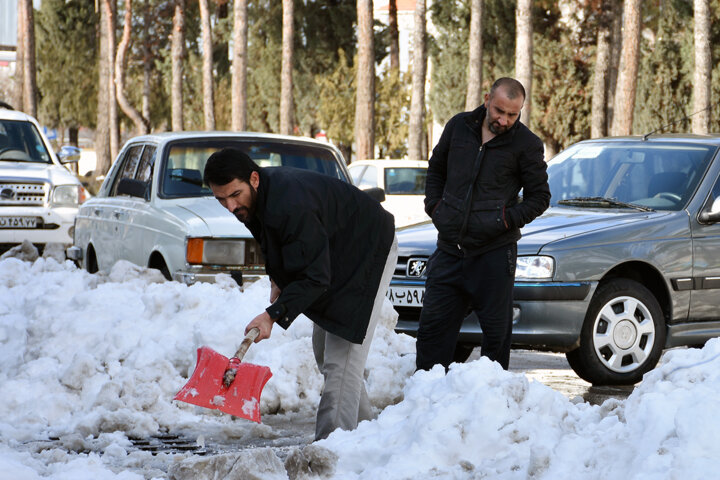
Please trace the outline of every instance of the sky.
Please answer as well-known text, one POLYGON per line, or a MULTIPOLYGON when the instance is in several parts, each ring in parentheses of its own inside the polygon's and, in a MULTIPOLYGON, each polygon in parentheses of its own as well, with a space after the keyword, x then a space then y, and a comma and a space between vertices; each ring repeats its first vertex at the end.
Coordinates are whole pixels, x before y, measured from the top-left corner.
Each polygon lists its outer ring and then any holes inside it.
POLYGON ((287 425, 312 423, 322 384, 309 341, 313 323, 301 315, 287 331, 275 326, 271 338, 251 346, 243 361, 270 367, 273 374, 260 396, 262 424, 172 400, 194 371, 197 347, 206 345, 229 357, 241 342, 245 325, 268 305, 269 282, 263 279, 240 290, 228 276, 215 284, 187 285, 166 281, 159 273, 120 261, 110 272, 90 275, 68 261, 58 262, 50 250, 48 257, 26 262, 17 258, 0 258, 0 479, 114 480, 232 478, 435 479, 716 479, 720 466, 720 340, 711 340, 703 349, 676 349, 666 353, 626 400, 610 399, 599 405, 586 404, 580 397, 570 398, 523 374, 505 371, 486 359, 451 366, 447 375, 442 368, 414 373, 414 338, 392 332, 397 316, 387 301, 373 342, 366 371, 369 396, 378 416, 352 431, 335 431, 328 439, 310 444, 313 435, 289 442, 282 448, 269 448, 270 440, 283 436, 287 425), (199 446, 216 445, 204 455, 191 452, 150 452, 137 449, 133 439, 170 434, 194 441, 199 446))

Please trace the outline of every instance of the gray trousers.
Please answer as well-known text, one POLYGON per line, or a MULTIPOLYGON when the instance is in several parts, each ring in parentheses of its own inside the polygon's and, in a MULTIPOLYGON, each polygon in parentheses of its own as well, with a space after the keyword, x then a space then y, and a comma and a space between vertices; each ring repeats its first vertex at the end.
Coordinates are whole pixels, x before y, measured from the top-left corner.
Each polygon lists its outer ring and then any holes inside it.
POLYGON ((372 411, 364 381, 364 371, 375 328, 381 315, 382 305, 397 262, 398 250, 397 238, 395 238, 387 258, 381 281, 375 300, 365 338, 362 344, 356 344, 329 333, 315 324, 312 337, 313 349, 318 367, 324 378, 324 385, 317 413, 315 440, 325 439, 335 429, 354 430, 360 421, 372 419, 372 411))

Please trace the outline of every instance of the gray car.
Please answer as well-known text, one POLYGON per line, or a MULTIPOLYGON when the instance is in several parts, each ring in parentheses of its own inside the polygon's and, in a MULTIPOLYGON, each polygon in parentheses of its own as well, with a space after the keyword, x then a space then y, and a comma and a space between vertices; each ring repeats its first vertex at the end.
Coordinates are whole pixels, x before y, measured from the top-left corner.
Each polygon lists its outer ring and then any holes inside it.
MULTIPOLYGON (((720 223, 720 136, 667 135, 600 139, 577 143, 556 156, 547 165, 552 198, 549 210, 522 230, 523 237, 519 242, 514 295, 513 344, 520 347, 565 352, 570 365, 580 377, 594 384, 631 384, 641 381, 643 374, 655 366, 664 348, 699 345, 720 334, 720 223)), ((398 230, 400 259, 388 295, 399 314, 398 331, 415 335, 422 303, 427 258, 435 250, 436 230, 430 222, 398 230)), ((457 341, 456 360, 465 360, 473 347, 480 344, 482 333, 475 315, 469 312, 457 341)))

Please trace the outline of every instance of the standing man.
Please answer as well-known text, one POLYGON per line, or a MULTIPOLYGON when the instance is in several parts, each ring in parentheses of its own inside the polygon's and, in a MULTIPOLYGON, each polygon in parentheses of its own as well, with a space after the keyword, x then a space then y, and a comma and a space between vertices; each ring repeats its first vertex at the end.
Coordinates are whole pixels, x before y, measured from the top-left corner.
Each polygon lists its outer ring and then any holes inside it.
POLYGON ((286 167, 260 168, 243 151, 227 148, 210 155, 204 170, 204 180, 220 203, 246 225, 260 245, 266 261, 266 270, 271 280, 270 306, 247 325, 245 333, 256 326, 260 332, 255 342, 268 338, 275 323, 286 329, 301 312, 314 322, 312 343, 316 361, 325 381, 317 414, 316 440, 325 438, 336 428, 351 430, 362 420, 371 418, 372 412, 364 384, 364 371, 370 345, 397 258, 397 241, 395 237, 393 216, 385 211, 377 201, 348 183, 318 173, 286 167))
POLYGON ((437 249, 429 259, 426 289, 417 337, 417 369, 429 369, 438 363, 448 367, 452 360, 460 328, 470 306, 477 314, 483 333, 481 354, 508 368, 512 333, 512 298, 517 250, 517 240, 521 237, 520 228, 541 214, 549 206, 550 194, 541 140, 519 121, 525 98, 524 88, 516 79, 500 78, 493 84, 489 93, 485 95, 485 103, 474 111, 457 114, 447 124, 429 162, 426 189, 425 207, 438 231, 437 249), (522 188, 524 196, 520 200, 517 195, 522 188))

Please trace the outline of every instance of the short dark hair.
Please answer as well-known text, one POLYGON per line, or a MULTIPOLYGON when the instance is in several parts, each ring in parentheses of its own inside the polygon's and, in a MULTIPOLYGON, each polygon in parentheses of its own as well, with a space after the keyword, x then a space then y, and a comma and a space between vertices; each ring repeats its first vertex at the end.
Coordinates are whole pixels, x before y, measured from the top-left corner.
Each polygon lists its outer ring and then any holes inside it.
POLYGON ((252 172, 259 171, 259 166, 244 152, 236 148, 227 147, 213 153, 208 159, 205 166, 203 180, 205 184, 225 185, 229 183, 234 179, 249 183, 252 172))
POLYGON ((490 90, 490 96, 492 97, 497 88, 502 87, 504 88, 507 94, 508 98, 513 99, 520 95, 522 96, 524 101, 526 98, 526 93, 524 88, 522 84, 517 80, 513 78, 507 77, 503 77, 496 80, 493 84, 490 90))

